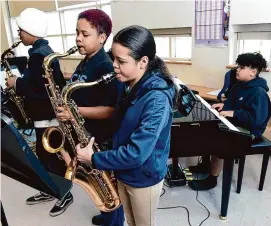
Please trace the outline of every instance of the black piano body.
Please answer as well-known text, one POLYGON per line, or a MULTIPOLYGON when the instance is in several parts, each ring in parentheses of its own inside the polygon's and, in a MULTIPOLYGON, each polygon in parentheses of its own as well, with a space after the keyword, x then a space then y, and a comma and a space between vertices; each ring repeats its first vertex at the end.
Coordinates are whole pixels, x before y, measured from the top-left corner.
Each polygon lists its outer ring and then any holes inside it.
MULTIPOLYGON (((170 157, 173 161, 173 177, 178 174, 178 157, 187 157, 209 155, 216 155, 220 158, 224 159, 222 191, 221 211, 220 215, 221 219, 226 219, 230 194, 232 176, 234 163, 234 159, 243 156, 246 151, 250 149, 252 142, 252 136, 246 132, 240 132, 236 127, 236 130, 231 129, 216 116, 212 112, 208 106, 204 104, 204 100, 197 95, 196 96, 200 98, 189 116, 184 118, 174 119, 171 129, 170 157)), ((227 124, 231 124, 229 121, 227 124)))
POLYGON ((182 122, 174 122, 171 128, 171 147, 170 156, 171 158, 178 157, 186 157, 208 155, 216 155, 222 158, 237 158, 243 156, 246 150, 250 149, 252 140, 250 135, 242 132, 233 131, 223 125, 220 120, 213 120, 211 121, 204 121, 182 122))

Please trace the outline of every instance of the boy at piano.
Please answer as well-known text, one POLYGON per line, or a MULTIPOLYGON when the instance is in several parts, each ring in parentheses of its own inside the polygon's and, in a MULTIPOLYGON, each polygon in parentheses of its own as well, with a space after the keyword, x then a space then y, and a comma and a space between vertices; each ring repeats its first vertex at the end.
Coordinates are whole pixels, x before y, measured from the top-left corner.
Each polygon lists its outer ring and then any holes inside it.
MULTIPOLYGON (((236 77, 239 82, 232 88, 226 101, 212 105, 212 108, 217 109, 220 113, 221 116, 230 118, 234 125, 249 131, 254 140, 259 139, 265 130, 271 114, 271 105, 269 97, 267 93, 269 90, 266 80, 260 77, 259 74, 262 70, 262 69, 267 67, 267 62, 260 53, 246 53, 238 56, 236 63, 238 64, 236 77)), ((223 164, 223 160, 218 158, 217 156, 211 156, 211 166, 208 177, 203 180, 195 180, 190 182, 189 185, 193 190, 208 190, 217 186, 217 178, 222 170, 223 164)))

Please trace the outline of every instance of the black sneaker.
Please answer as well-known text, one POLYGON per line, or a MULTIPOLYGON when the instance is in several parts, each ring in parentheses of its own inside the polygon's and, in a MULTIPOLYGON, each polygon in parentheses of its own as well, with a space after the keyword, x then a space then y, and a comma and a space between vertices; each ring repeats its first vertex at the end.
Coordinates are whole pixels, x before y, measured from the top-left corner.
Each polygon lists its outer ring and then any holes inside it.
POLYGON ((71 193, 69 192, 65 197, 60 200, 57 201, 55 205, 51 210, 49 214, 49 215, 53 217, 57 216, 61 214, 68 208, 71 203, 72 205, 73 199, 73 197, 71 193))
POLYGON ((41 203, 51 201, 55 199, 55 198, 51 196, 41 192, 27 199, 26 202, 27 205, 32 205, 41 203))
POLYGON ((194 166, 190 166, 189 168, 189 172, 194 173, 200 173, 204 174, 209 173, 210 169, 210 164, 206 163, 199 163, 198 165, 194 166))
POLYGON ((194 190, 199 191, 204 191, 212 189, 216 187, 217 185, 217 176, 209 175, 208 177, 203 180, 193 180, 188 182, 189 187, 194 190))
POLYGON ((92 224, 95 225, 102 225, 104 222, 103 216, 104 215, 100 214, 95 216, 92 218, 92 224))

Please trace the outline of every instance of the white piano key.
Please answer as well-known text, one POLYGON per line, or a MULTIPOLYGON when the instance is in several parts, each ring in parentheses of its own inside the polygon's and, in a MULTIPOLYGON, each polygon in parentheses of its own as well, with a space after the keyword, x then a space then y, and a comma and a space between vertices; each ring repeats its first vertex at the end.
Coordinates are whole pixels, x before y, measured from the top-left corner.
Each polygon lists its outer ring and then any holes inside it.
POLYGON ((219 119, 232 130, 235 131, 240 132, 235 126, 224 117, 219 115, 219 112, 216 110, 210 107, 212 106, 203 99, 203 98, 198 95, 196 95, 197 97, 201 102, 203 104, 219 119))

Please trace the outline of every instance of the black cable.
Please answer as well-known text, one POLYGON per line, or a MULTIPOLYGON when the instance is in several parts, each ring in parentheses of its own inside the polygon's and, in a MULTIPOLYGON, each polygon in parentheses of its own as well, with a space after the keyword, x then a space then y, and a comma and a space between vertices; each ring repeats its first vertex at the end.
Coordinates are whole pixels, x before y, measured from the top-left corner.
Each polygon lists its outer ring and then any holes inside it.
POLYGON ((162 210, 169 209, 182 208, 186 210, 188 219, 188 222, 189 226, 192 226, 190 220, 190 216, 188 208, 183 206, 175 206, 171 207, 163 207, 157 208, 162 210))
POLYGON ((198 225, 201 226, 210 216, 210 212, 208 208, 202 203, 198 200, 198 192, 197 190, 196 199, 207 211, 208 215, 203 221, 200 221, 202 222, 198 225))
POLYGON ((163 191, 161 195, 159 196, 162 197, 165 193, 165 189, 163 187, 162 190, 163 191))
MULTIPOLYGON (((196 194, 196 199, 198 203, 199 203, 207 210, 208 216, 202 221, 201 222, 199 225, 200 226, 210 217, 210 212, 208 208, 202 203, 198 200, 198 192, 199 192, 197 189, 196 194)), ((199 158, 198 156, 198 164, 196 165, 199 165, 202 160, 202 159, 201 155, 199 158)), ((198 173, 196 173, 196 178, 198 181, 198 173)))
MULTIPOLYGON (((163 207, 157 208, 162 210, 169 209, 182 208, 186 210, 187 213, 189 226, 192 226, 190 220, 190 216, 189 211, 186 207, 182 206, 175 206, 171 207, 163 207)), ((162 188, 162 194, 159 196, 162 197, 165 193, 166 192, 164 188, 162 188)), ((164 182, 164 186, 165 184, 168 188, 168 184, 167 186, 164 182)))
MULTIPOLYGON (((163 210, 167 209, 171 209, 182 208, 186 210, 187 214, 188 222, 189 226, 193 226, 192 225, 190 221, 190 214, 188 208, 184 206, 173 206, 171 207, 160 207, 157 209, 163 210)), ((199 203, 207 210, 208 216, 200 222, 199 226, 201 226, 210 216, 210 212, 208 208, 202 203, 199 201, 198 196, 198 189, 196 192, 196 199, 198 203, 199 203)), ((162 190, 162 194, 159 196, 162 197, 165 193, 166 191, 163 187, 162 190)), ((200 156, 198 159, 198 164, 197 164, 198 166, 202 159, 200 156)), ((164 181, 164 185, 167 187, 169 187, 169 185, 167 185, 164 181)), ((196 175, 197 181, 198 179, 198 172, 196 175)), ((175 186, 170 186, 170 188, 173 187, 177 187, 175 186)))

